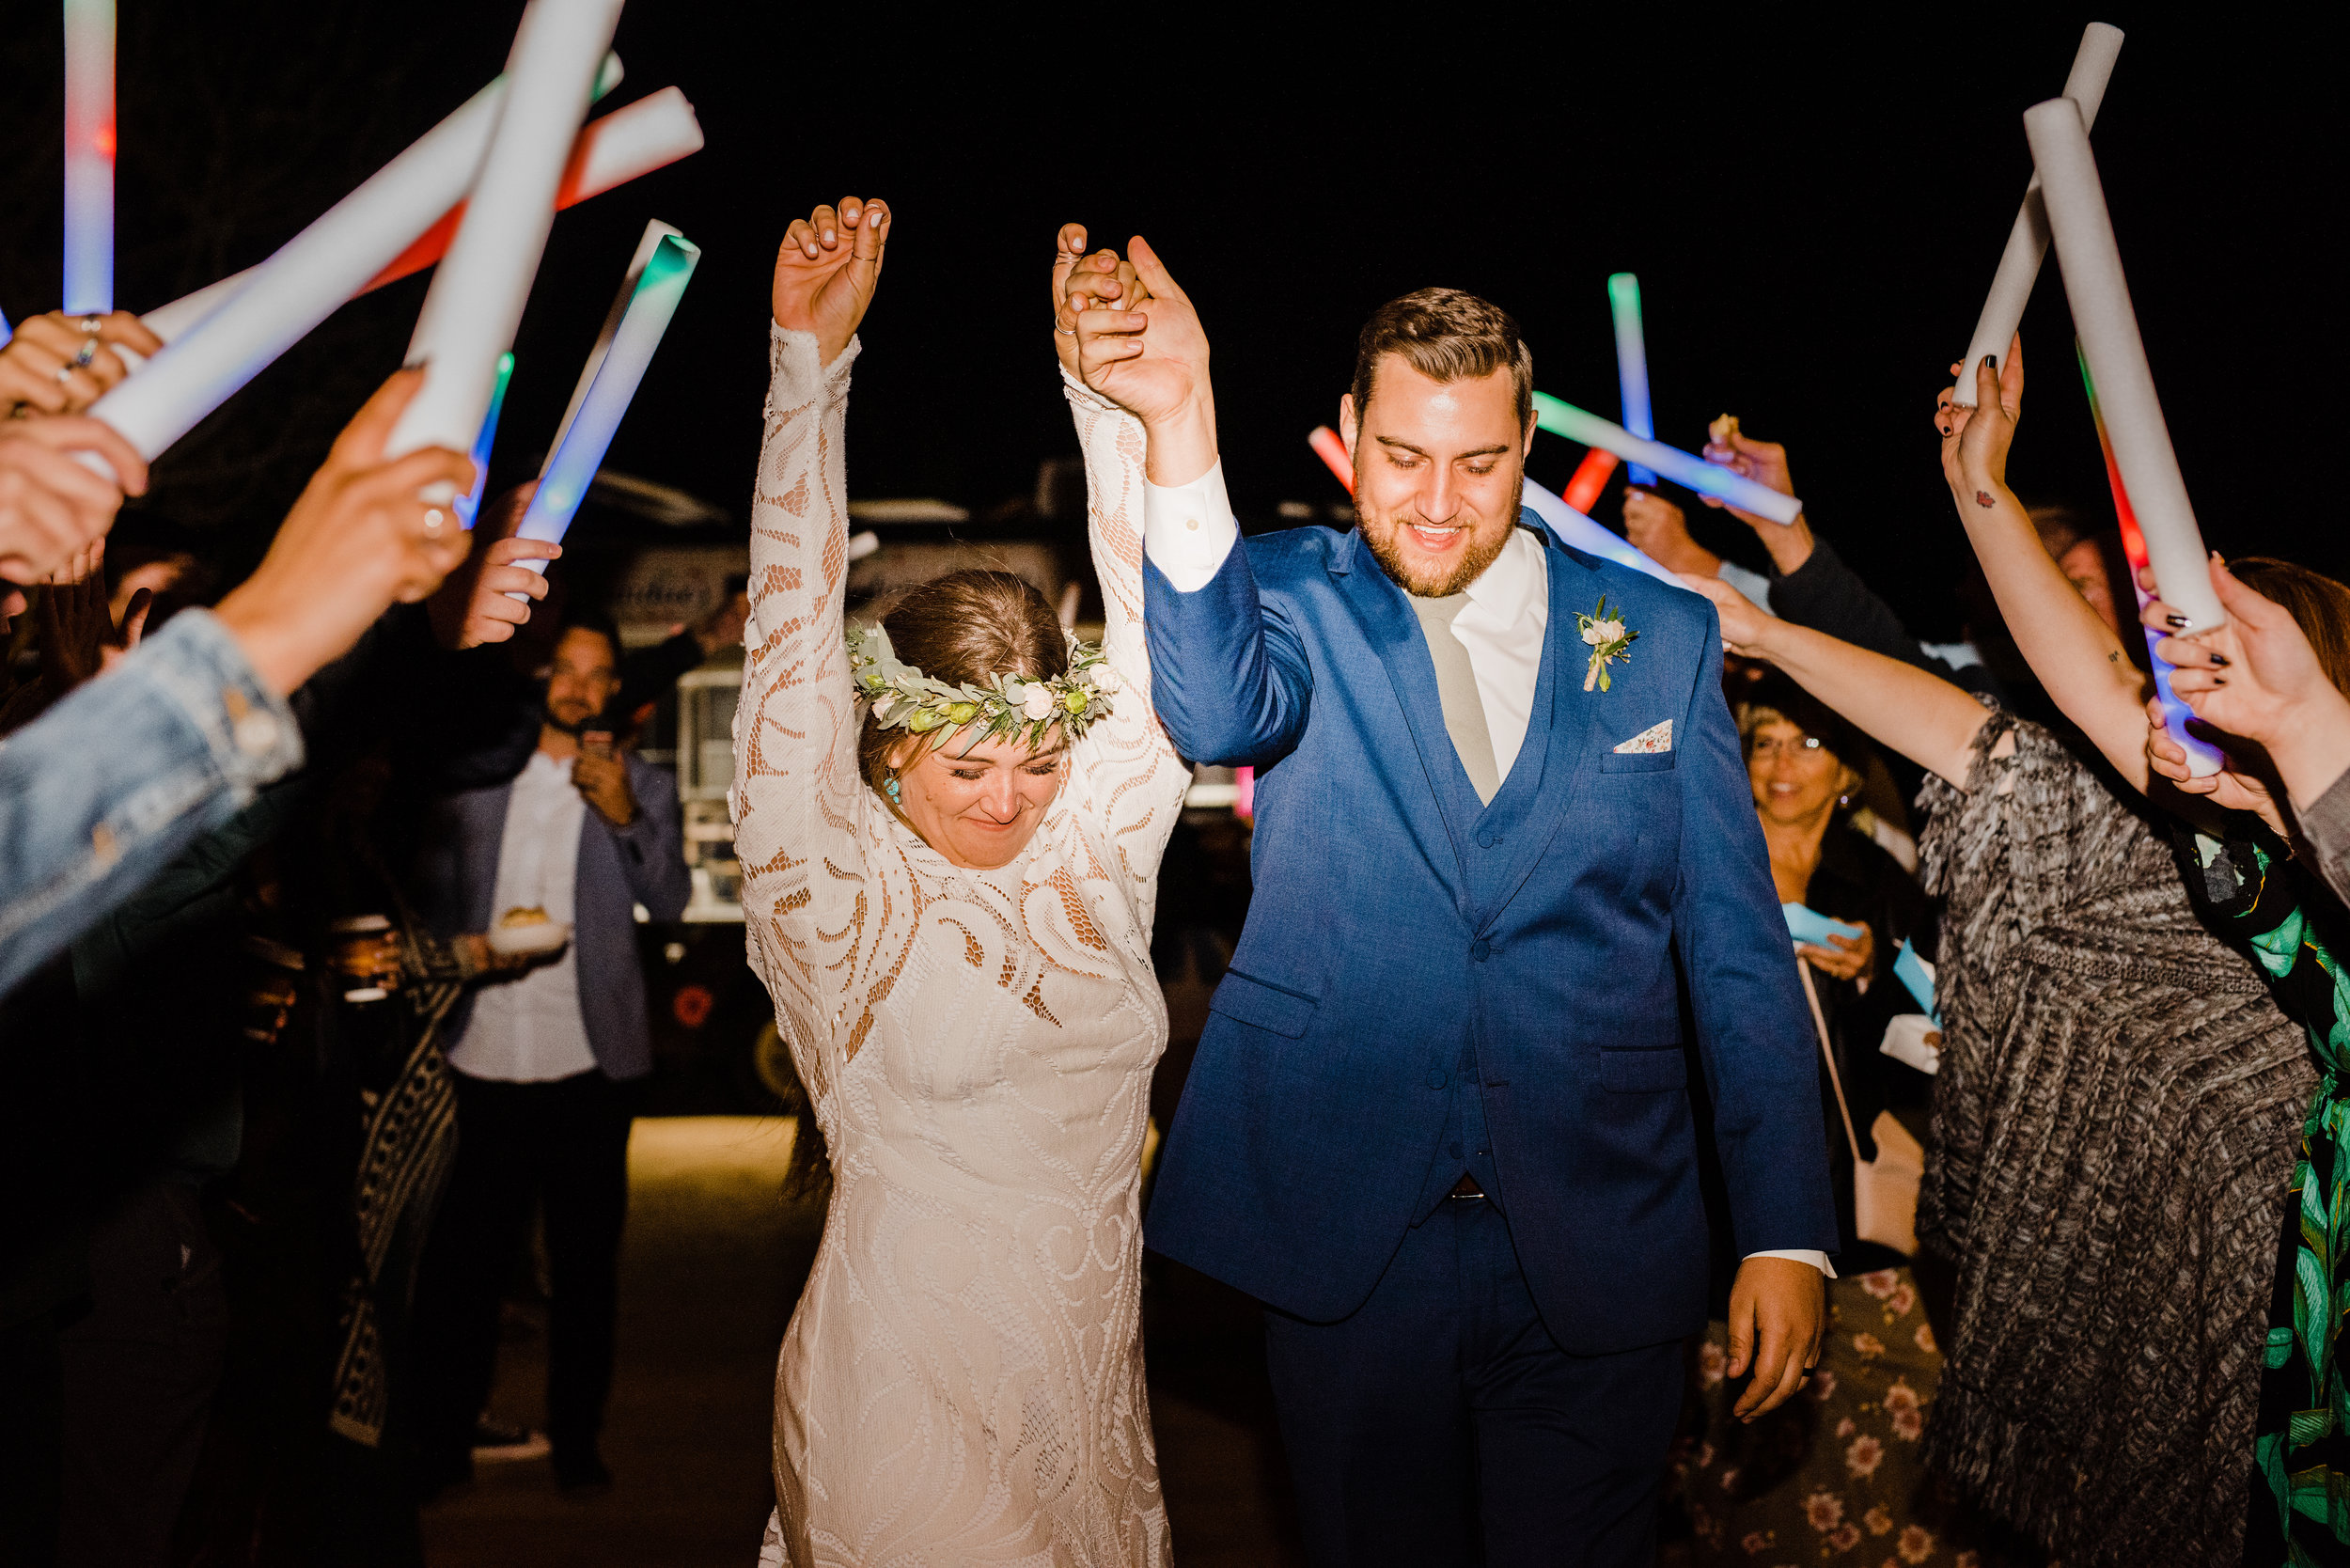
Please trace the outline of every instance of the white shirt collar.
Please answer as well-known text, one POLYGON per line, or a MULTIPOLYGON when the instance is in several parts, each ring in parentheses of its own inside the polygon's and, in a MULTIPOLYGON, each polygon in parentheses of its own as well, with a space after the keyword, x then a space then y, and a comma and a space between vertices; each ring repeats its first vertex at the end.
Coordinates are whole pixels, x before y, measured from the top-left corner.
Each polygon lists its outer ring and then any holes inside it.
POLYGON ((1515 626, 1528 612, 1533 599, 1547 592, 1547 574, 1543 544, 1525 527, 1513 525, 1510 537, 1496 558, 1464 591, 1470 600, 1494 625, 1515 626))

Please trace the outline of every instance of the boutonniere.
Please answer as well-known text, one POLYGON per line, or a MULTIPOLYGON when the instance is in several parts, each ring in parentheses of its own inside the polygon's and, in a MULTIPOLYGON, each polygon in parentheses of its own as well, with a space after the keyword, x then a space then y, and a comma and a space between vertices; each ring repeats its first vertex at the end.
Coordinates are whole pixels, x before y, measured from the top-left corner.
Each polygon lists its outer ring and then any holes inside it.
POLYGON ((1620 612, 1610 617, 1603 595, 1593 613, 1576 615, 1580 639, 1591 649, 1583 688, 1587 693, 1595 687, 1604 692, 1609 689, 1611 682, 1607 667, 1616 659, 1629 660, 1629 647, 1640 634, 1626 627, 1620 612))

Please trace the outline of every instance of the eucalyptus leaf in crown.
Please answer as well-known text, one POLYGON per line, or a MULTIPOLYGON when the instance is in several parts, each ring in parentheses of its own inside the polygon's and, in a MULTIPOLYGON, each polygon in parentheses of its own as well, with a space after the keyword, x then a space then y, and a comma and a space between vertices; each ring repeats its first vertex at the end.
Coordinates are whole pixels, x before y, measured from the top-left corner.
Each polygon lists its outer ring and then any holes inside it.
POLYGON ((1069 667, 1065 674, 1044 682, 1001 673, 989 676, 986 685, 950 683, 926 676, 918 667, 898 660, 885 628, 874 624, 851 627, 847 639, 851 675, 857 693, 882 726, 931 736, 933 749, 962 729, 976 729, 968 744, 1001 738, 1015 739, 1031 750, 1044 749, 1047 730, 1058 725, 1073 743, 1096 720, 1107 715, 1121 682, 1098 643, 1083 642, 1068 632, 1069 667))

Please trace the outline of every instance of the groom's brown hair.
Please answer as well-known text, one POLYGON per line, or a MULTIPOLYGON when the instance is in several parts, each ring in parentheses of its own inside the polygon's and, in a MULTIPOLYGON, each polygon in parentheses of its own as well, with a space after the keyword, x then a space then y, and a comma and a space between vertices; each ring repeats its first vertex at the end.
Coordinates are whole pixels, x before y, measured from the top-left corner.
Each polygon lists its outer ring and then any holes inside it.
POLYGON ((1440 383, 1487 376, 1506 367, 1511 370, 1518 422, 1522 428, 1532 414, 1533 377, 1531 353, 1514 320, 1498 306, 1474 294, 1449 288, 1425 288, 1388 302, 1374 312, 1361 331, 1352 389, 1355 417, 1362 418, 1372 395, 1377 362, 1386 353, 1396 353, 1423 375, 1440 383))

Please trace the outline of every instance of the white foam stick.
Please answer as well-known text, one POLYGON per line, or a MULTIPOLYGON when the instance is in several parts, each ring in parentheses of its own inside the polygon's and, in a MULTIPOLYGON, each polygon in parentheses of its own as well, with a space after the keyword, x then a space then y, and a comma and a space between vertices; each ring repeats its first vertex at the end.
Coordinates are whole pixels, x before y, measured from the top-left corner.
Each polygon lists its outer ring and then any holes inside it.
POLYGON ((115 0, 64 0, 65 134, 64 267, 63 308, 68 315, 105 314, 113 309, 115 260, 116 48, 117 24, 115 0))
MULTIPOLYGON (((430 446, 469 450, 487 410, 499 359, 510 347, 552 225, 556 196, 572 146, 590 101, 595 73, 617 24, 622 0, 531 0, 523 16, 509 64, 509 89, 455 238, 434 276, 409 347, 408 362, 426 367, 425 383, 403 411, 385 447, 396 457, 430 446)), ((428 500, 449 501, 453 486, 428 487, 428 500)))
POLYGON ((2196 631, 2217 627, 2228 620, 2210 582, 2205 550, 2157 398, 2082 115, 2074 100, 2060 98, 2035 105, 2024 118, 2067 297, 2116 468, 2167 604, 2189 618, 2196 631))
POLYGON ((1528 478, 1523 484, 1522 504, 1541 517, 1558 538, 1570 546, 1637 570, 1668 585, 1685 589, 1674 573, 1625 540, 1528 478))
POLYGON ((610 350, 615 336, 635 292, 646 265, 666 235, 682 235, 682 231, 657 219, 648 222, 615 298, 575 384, 574 391, 557 427, 540 477, 543 481, 610 350))
MULTIPOLYGON (((704 140, 690 103, 673 86, 607 114, 582 129, 572 149, 572 175, 558 195, 558 209, 595 196, 699 150, 704 140)), ((419 225, 415 233, 359 288, 362 292, 437 262, 439 252, 418 260, 409 256, 416 239, 441 227, 461 202, 486 148, 492 120, 479 119, 470 151, 451 149, 444 169, 452 194, 440 213, 419 225)), ((172 342, 237 293, 258 274, 258 266, 234 274, 143 315, 141 320, 162 341, 172 342)), ((603 82, 618 80, 619 61, 607 55, 603 82)), ((135 367, 139 357, 117 347, 117 351, 135 367)), ((502 95, 503 76, 495 85, 502 95)))
MULTIPOLYGON (((615 331, 598 342, 564 434, 546 458, 540 479, 516 531, 517 537, 560 542, 590 487, 699 259, 700 250, 667 225, 649 225, 651 248, 634 262, 615 331)), ((544 573, 544 561, 525 560, 515 564, 544 573)), ((509 597, 527 603, 527 595, 509 592, 509 597)))
POLYGON ((1653 440, 1637 437, 1614 423, 1538 391, 1532 395, 1539 426, 1578 444, 1612 452, 1628 463, 1636 463, 1700 494, 1711 495, 1734 508, 1760 515, 1781 525, 1792 525, 1803 510, 1799 499, 1783 494, 1722 466, 1653 440))
POLYGON ((460 195, 478 161, 504 90, 503 80, 492 83, 254 270, 242 287, 209 311, 191 311, 196 322, 143 368, 100 399, 90 413, 112 425, 150 461, 348 300, 367 279, 449 204, 452 179, 460 195))
MULTIPOLYGON (((2003 367, 2049 245, 2049 231, 2042 199, 2041 179, 2036 172, 2029 181, 1956 381, 1953 401, 1973 407, 1975 393, 1974 368, 1988 354, 2003 367)), ((2102 23, 2090 23, 2085 30, 2061 96, 2077 102, 2084 124, 2092 126, 2124 36, 2122 30, 2102 23)))

